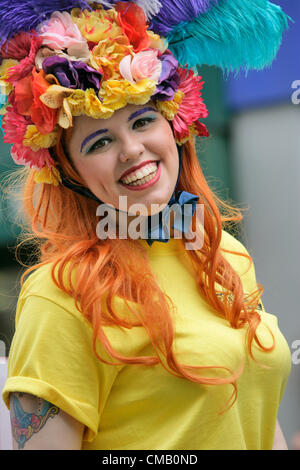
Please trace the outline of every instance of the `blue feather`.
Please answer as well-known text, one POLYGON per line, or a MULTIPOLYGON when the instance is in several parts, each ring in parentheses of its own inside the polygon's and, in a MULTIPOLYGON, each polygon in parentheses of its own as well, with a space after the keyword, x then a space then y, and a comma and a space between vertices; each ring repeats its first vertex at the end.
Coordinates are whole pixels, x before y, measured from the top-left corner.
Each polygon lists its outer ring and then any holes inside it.
POLYGON ((244 70, 246 74, 251 69, 262 69, 271 65, 281 44, 284 31, 288 28, 288 20, 294 21, 284 13, 280 7, 266 0, 224 0, 204 14, 199 16, 190 22, 182 22, 172 29, 171 33, 167 35, 170 49, 182 65, 186 64, 192 68, 203 64, 220 67, 226 73, 244 70))
POLYGON ((1 44, 18 32, 22 31, 26 32, 36 28, 39 23, 49 18, 54 11, 69 11, 73 8, 78 7, 83 9, 86 8, 91 9, 86 0, 12 0, 1 0, 0 11, 0 44, 1 44))

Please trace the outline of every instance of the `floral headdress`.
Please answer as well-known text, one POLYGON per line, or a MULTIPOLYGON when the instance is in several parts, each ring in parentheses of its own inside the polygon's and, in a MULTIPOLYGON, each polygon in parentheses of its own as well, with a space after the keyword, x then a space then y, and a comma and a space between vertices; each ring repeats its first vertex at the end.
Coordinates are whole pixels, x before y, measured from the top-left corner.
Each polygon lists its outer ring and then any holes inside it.
POLYGON ((271 63, 280 45, 283 31, 287 26, 287 18, 279 7, 266 0, 144 0, 128 1, 38 0, 2 0, 0 15, 0 113, 3 117, 4 142, 13 144, 11 154, 17 164, 26 165, 35 170, 35 181, 58 185, 61 181, 60 173, 48 149, 56 145, 59 128, 67 129, 73 125, 73 117, 84 114, 96 119, 108 119, 117 110, 129 104, 143 105, 152 99, 164 117, 172 123, 176 142, 180 145, 190 139, 192 135, 207 136, 208 132, 202 120, 209 114, 201 97, 203 81, 195 72, 195 66, 203 64, 215 65, 227 70, 262 68, 271 63))

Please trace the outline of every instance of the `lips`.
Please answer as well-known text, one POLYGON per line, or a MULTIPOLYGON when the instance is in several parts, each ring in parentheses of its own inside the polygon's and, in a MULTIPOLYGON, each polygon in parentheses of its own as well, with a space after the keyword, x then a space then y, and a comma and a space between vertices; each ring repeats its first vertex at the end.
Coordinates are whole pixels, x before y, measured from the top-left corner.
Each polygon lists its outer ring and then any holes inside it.
POLYGON ((119 180, 120 181, 131 174, 135 172, 139 169, 149 164, 150 163, 154 163, 152 162, 158 163, 158 161, 154 160, 150 160, 146 161, 141 163, 142 164, 136 165, 125 171, 122 175, 119 180))

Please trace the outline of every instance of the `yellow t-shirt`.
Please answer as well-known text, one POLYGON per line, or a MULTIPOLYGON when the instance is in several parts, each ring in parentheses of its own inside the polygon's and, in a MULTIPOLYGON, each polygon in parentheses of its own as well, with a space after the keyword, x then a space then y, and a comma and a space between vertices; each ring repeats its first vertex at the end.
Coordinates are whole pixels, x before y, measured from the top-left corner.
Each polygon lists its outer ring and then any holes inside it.
MULTIPOLYGON (((154 243, 151 248, 143 241, 149 255, 151 266, 163 290, 171 297, 177 308, 175 319, 176 340, 175 351, 180 362, 188 364, 224 366, 236 371, 244 359, 244 372, 237 382, 238 399, 230 410, 222 414, 218 414, 232 394, 232 385, 204 385, 173 376, 160 364, 153 366, 129 365, 107 365, 97 359, 92 350, 92 328, 75 307, 74 300, 56 287, 51 279, 49 266, 40 268, 28 277, 19 297, 16 319, 16 329, 9 356, 8 378, 3 391, 3 400, 9 407, 9 393, 16 391, 33 394, 53 403, 85 425, 82 449, 109 450, 145 449, 149 450, 272 449, 278 408, 284 392, 291 365, 291 358, 288 346, 279 329, 274 315, 261 311, 262 324, 258 327, 258 335, 264 345, 269 346, 273 342, 265 325, 271 327, 277 346, 271 353, 262 352, 253 342, 253 349, 256 360, 270 366, 269 370, 262 368, 249 357, 245 347, 245 328, 233 330, 225 319, 220 318, 198 293, 191 266, 180 240, 171 240, 167 243, 154 243)), ((155 355, 146 332, 141 326, 129 330, 106 326, 106 333, 117 351, 125 355, 155 355)), ((240 276, 248 269, 248 260, 243 257, 224 254, 240 276)), ((244 247, 230 235, 223 231, 222 247, 247 253, 244 247)), ((256 290, 254 267, 242 277, 245 293, 256 290)), ((97 349, 101 357, 112 360, 98 342, 97 349)), ((117 299, 120 311, 126 314, 124 303, 117 299)), ((220 371, 212 370, 210 376, 220 371)))

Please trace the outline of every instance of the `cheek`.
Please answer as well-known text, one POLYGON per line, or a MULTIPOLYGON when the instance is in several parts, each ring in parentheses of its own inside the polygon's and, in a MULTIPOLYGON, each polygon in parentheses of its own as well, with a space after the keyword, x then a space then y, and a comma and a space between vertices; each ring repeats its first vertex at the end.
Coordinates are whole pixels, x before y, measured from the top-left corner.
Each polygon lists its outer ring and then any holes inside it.
POLYGON ((169 170, 173 175, 173 172, 177 178, 179 167, 179 158, 177 146, 175 141, 173 135, 168 128, 168 134, 167 132, 163 135, 160 136, 157 140, 157 148, 159 149, 159 153, 164 161, 169 170))
POLYGON ((76 169, 88 187, 92 187, 96 184, 105 186, 105 182, 108 182, 111 177, 112 173, 112 168, 111 170, 109 163, 104 165, 101 159, 96 159, 98 158, 92 159, 93 158, 85 160, 81 159, 75 162, 76 169))
POLYGON ((152 141, 152 145, 154 145, 158 154, 163 156, 167 159, 171 159, 176 162, 178 156, 178 152, 172 129, 169 122, 164 122, 160 127, 156 133, 152 141))

